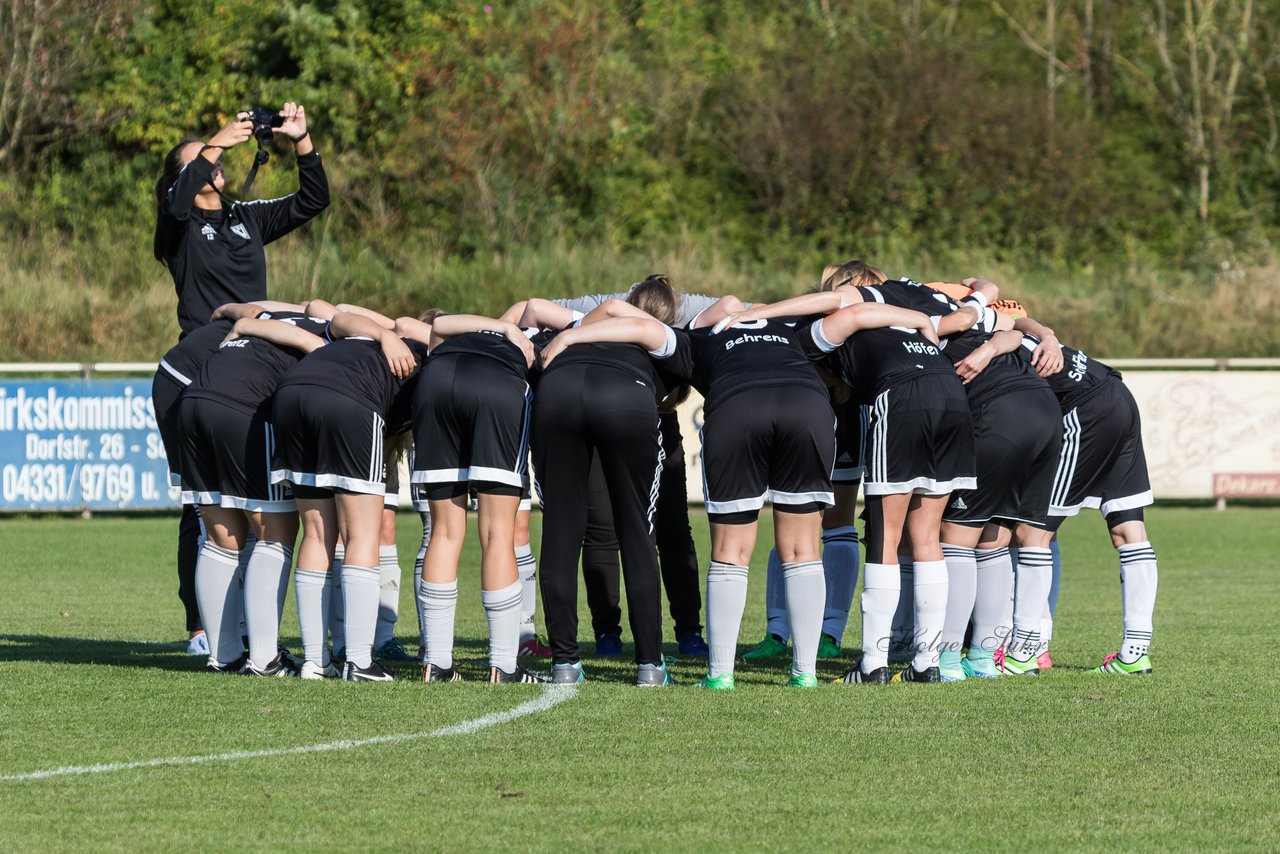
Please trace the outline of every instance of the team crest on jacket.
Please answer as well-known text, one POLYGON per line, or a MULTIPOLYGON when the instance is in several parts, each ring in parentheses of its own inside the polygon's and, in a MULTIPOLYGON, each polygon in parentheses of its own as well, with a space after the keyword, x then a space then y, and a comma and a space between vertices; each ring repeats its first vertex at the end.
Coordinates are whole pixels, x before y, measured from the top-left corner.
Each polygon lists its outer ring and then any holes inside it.
POLYGON ((201 234, 205 237, 207 241, 213 241, 216 236, 216 230, 206 223, 201 229, 201 234))
POLYGON ((246 240, 250 240, 250 235, 245 226, 240 223, 231 226, 231 231, 246 240))

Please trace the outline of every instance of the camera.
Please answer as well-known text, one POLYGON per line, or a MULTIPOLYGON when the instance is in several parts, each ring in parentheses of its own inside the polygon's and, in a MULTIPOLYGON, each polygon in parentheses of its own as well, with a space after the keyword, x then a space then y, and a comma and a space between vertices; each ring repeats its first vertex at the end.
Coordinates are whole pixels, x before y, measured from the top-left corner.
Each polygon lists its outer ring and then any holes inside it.
POLYGON ((270 147, 273 142, 273 129, 283 126, 284 118, 264 107, 254 106, 247 111, 253 124, 253 134, 260 147, 270 147))

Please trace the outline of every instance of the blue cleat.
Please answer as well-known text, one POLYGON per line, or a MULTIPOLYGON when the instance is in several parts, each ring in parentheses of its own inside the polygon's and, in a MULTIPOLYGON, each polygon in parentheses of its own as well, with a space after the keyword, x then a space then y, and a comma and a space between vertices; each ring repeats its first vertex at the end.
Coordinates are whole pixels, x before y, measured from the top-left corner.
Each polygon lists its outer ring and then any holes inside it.
POLYGON ((710 652, 701 632, 690 632, 678 636, 678 652, 684 656, 695 656, 706 657, 710 652))
POLYGON ((623 647, 621 638, 619 634, 606 633, 598 636, 595 645, 595 652, 597 656, 606 657, 614 657, 621 656, 623 652, 623 647))

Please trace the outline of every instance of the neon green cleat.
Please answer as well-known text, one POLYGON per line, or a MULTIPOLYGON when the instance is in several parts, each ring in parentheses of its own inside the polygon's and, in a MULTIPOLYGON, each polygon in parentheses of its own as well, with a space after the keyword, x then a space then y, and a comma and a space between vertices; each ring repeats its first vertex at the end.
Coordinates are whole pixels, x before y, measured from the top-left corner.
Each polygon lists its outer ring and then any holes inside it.
POLYGON ((726 673, 713 677, 708 675, 694 685, 697 687, 709 690, 727 691, 734 690, 735 686, 734 675, 730 673, 726 673))
POLYGON ((1140 656, 1135 662, 1127 663, 1120 660, 1118 653, 1113 653, 1106 656, 1100 666, 1089 671, 1090 673, 1103 674, 1110 674, 1126 676, 1137 675, 1148 675, 1152 673, 1152 666, 1147 653, 1140 656))
POLYGON ((787 642, 778 636, 771 634, 766 634, 765 638, 749 651, 743 654, 742 659, 750 661, 783 657, 787 654, 787 642))
POLYGON ((793 674, 790 678, 788 686, 792 688, 814 688, 818 687, 818 680, 815 674, 806 673, 800 674, 793 674))
POLYGON ((818 647, 817 658, 822 659, 831 659, 838 658, 842 652, 840 643, 831 635, 823 633, 820 638, 819 649, 818 647))
POLYGON ((964 681, 968 675, 963 667, 960 651, 941 651, 939 657, 939 667, 941 681, 946 683, 964 681))
POLYGON ((1018 659, 1006 651, 999 666, 1002 674, 1017 676, 1033 676, 1039 674, 1038 664, 1034 655, 1028 659, 1022 660, 1018 659))

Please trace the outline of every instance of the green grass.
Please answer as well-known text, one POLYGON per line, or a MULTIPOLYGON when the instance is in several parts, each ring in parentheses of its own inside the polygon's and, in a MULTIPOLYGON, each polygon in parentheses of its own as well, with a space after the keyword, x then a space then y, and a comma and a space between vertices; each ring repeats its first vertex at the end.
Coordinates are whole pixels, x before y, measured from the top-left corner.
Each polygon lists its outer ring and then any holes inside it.
MULTIPOLYGON (((0 847, 5 850, 400 849, 480 850, 921 849, 1276 849, 1280 844, 1280 801, 1277 796, 1280 688, 1271 656, 1276 647, 1275 510, 1158 509, 1148 525, 1163 566, 1151 679, 1096 678, 1083 672, 1118 644, 1120 623, 1117 563, 1097 514, 1069 522, 1062 535, 1067 563, 1054 643, 1055 671, 1038 678, 932 686, 784 688, 782 665, 743 667, 734 694, 705 694, 688 687, 644 692, 629 685, 631 665, 586 659, 592 681, 561 706, 476 733, 327 752, 0 783, 0 847)), ((176 524, 170 517, 0 520, 0 775, 51 768, 309 744, 428 730, 512 707, 546 690, 532 686, 309 683, 208 676, 172 642, 183 634, 170 561, 176 524)), ((467 553, 458 626, 462 666, 479 677, 485 637, 474 552, 467 553)), ((764 572, 756 571, 741 639, 743 650, 763 633, 764 572)), ((417 639, 407 572, 398 635, 411 648, 417 639)), ((404 515, 399 529, 402 565, 409 565, 417 545, 416 518, 404 515)), ((701 674, 699 661, 679 661, 675 675, 687 685, 701 674)), ((291 596, 282 633, 296 647, 297 631, 291 596)), ((848 662, 823 662, 822 674, 833 678, 848 662)), ((694 526, 705 559, 705 521, 699 514, 694 526)), ((856 614, 845 637, 856 646, 856 614)))

